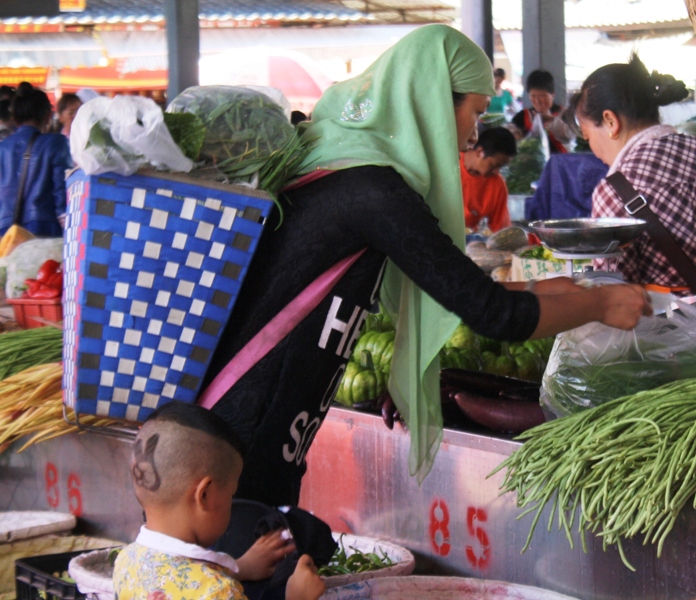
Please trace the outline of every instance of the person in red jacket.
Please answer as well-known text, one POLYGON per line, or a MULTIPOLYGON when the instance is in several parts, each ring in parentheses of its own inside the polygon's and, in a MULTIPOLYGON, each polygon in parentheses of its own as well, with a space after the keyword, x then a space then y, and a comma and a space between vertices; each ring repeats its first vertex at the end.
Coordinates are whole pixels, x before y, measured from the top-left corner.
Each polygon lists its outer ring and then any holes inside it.
POLYGON ((510 225, 510 218, 507 204, 508 192, 505 182, 499 172, 517 152, 515 138, 508 129, 499 127, 483 130, 474 147, 465 152, 460 153, 460 163, 466 228, 476 231, 482 219, 487 218, 489 228, 493 233, 510 225))

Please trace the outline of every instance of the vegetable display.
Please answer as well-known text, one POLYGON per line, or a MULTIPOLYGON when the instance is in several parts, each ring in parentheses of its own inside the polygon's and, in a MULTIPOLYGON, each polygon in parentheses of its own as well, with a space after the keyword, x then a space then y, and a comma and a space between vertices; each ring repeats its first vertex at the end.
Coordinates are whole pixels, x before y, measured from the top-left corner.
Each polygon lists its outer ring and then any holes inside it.
POLYGON ((696 508, 696 378, 670 383, 659 388, 621 397, 596 408, 548 422, 524 433, 516 439, 526 440, 522 447, 500 464, 488 477, 502 469, 507 469, 501 488, 502 492, 517 492, 517 506, 525 509, 518 519, 529 513, 535 514, 523 552, 529 548, 535 528, 545 507, 550 504, 549 531, 555 518, 559 529, 563 529, 572 549, 574 528, 579 532, 583 549, 586 549, 585 531, 602 537, 603 546, 616 545, 625 565, 634 571, 623 550, 620 540, 642 535, 645 543, 657 544, 657 557, 661 555, 664 543, 682 509, 689 500, 696 508))
MULTIPOLYGON (((0 452, 4 451, 14 442, 24 436, 33 435, 17 452, 22 451, 33 444, 51 439, 67 433, 78 431, 78 427, 67 423, 63 416, 62 389, 62 379, 63 369, 61 363, 51 363, 27 369, 0 382, 0 452)), ((81 415, 80 420, 83 425, 100 426, 119 424, 117 420, 90 415, 81 415)), ((2 334, 1 338, 12 334, 2 334)))
POLYGON ((47 260, 41 266, 35 278, 26 279, 25 284, 27 288, 22 297, 41 299, 60 298, 62 294, 63 284, 63 273, 61 263, 54 260, 47 260))
MULTIPOLYGON (((512 343, 502 343, 476 334, 470 327, 461 322, 439 354, 441 369, 456 368, 507 376, 534 382, 540 382, 555 338, 512 343)), ((335 400, 343 405, 350 406, 374 400, 386 393, 394 348, 395 336, 393 325, 384 311, 367 316, 364 330, 357 342, 337 391, 335 400)))
POLYGON ((53 327, 42 327, 5 333, 0 336, 0 382, 6 378, 30 368, 49 363, 54 363, 62 359, 63 332, 53 327))
POLYGON ((317 573, 321 576, 331 576, 355 573, 360 573, 377 570, 391 566, 395 564, 384 551, 380 554, 373 552, 364 553, 354 547, 350 546, 346 549, 341 535, 338 542, 338 547, 336 551, 328 564, 319 568, 317 573))

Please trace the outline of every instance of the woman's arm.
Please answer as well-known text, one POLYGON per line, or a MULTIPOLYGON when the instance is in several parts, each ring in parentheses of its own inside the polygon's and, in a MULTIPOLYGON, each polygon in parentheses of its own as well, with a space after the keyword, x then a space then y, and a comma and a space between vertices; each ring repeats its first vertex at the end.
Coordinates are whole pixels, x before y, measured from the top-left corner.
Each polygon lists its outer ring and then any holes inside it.
POLYGON ((616 284, 586 288, 575 284, 573 280, 566 276, 533 282, 532 286, 527 282, 510 282, 503 284, 507 289, 519 291, 526 288, 534 293, 539 300, 540 314, 538 323, 531 337, 535 339, 549 336, 595 321, 621 329, 631 329, 636 326, 640 316, 653 314, 649 296, 642 287, 635 285, 624 285, 616 284))
POLYGON ((346 199, 339 204, 346 213, 342 220, 351 227, 356 238, 366 245, 384 253, 414 282, 440 304, 460 317, 478 333, 490 337, 512 341, 548 335, 596 320, 614 326, 629 328, 634 326, 640 316, 651 311, 645 298, 635 292, 628 294, 630 287, 615 285, 616 291, 584 290, 565 277, 540 283, 535 294, 524 293, 525 283, 500 285, 494 282, 453 244, 450 238, 440 230, 438 222, 420 197, 391 169, 369 167, 352 169, 369 189, 356 194, 359 189, 352 189, 346 177, 338 193, 346 199))

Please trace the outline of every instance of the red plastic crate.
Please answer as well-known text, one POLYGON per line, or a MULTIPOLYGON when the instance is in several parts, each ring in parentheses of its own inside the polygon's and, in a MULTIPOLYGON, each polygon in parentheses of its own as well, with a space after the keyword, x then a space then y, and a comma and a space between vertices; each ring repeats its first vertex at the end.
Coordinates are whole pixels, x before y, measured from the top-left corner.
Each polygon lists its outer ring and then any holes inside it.
POLYGON ((13 308, 15 319, 20 326, 26 329, 46 326, 46 324, 34 319, 35 316, 53 322, 59 322, 63 320, 63 306, 60 298, 50 299, 17 298, 6 300, 13 308))

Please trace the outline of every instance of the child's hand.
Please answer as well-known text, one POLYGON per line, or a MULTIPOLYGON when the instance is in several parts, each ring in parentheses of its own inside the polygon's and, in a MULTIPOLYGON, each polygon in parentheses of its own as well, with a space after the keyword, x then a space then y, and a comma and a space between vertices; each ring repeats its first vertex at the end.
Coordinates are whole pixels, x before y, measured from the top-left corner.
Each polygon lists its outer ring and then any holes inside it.
POLYGON ((287 582, 285 597, 286 600, 316 600, 325 592, 325 585, 323 581, 317 574, 317 570, 310 556, 305 554, 300 557, 294 572, 287 582))
POLYGON ((288 540, 288 530, 277 530, 258 538, 252 547, 240 558, 236 560, 240 572, 236 575, 240 581, 259 581, 272 576, 274 572, 276 563, 295 550, 294 542, 288 540))

